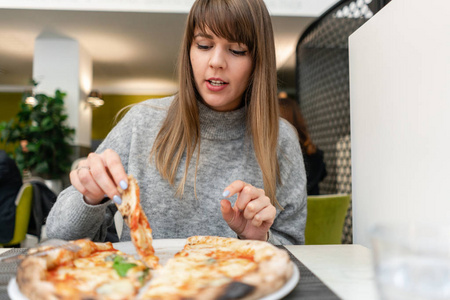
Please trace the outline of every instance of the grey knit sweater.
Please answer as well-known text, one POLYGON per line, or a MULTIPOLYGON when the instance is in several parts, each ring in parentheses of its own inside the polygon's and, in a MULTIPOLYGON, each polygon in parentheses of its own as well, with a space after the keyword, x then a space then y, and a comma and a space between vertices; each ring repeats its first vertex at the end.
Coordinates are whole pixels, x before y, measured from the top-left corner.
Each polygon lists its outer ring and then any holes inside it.
MULTIPOLYGON (((229 112, 218 112, 210 109, 199 102, 201 137, 200 157, 196 181, 197 199, 194 194, 194 179, 196 151, 191 164, 183 198, 175 197, 175 188, 162 178, 154 166, 148 159, 154 140, 167 113, 167 109, 173 98, 167 98, 147 100, 133 107, 108 135, 96 152, 100 153, 109 148, 117 152, 120 156, 126 172, 135 176, 140 186, 141 204, 153 230, 153 238, 184 238, 195 235, 213 235, 229 237, 237 237, 222 218, 220 206, 221 195, 225 187, 235 180, 242 180, 256 187, 263 188, 262 174, 254 154, 251 139, 246 135, 245 108, 229 112)), ((306 178, 301 151, 295 132, 286 121, 281 119, 278 154, 282 184, 277 189, 277 198, 284 210, 277 209, 277 215, 269 233, 269 242, 276 244, 303 244, 306 215, 306 178)), ((96 241, 101 241, 105 239, 107 227, 112 224, 116 207, 110 200, 95 206, 86 204, 78 191, 72 185, 60 194, 47 219, 47 235, 52 238, 75 239, 88 237, 96 241)), ((121 240, 126 241, 130 240, 129 228, 124 224, 121 240)), ((177 182, 183 177, 185 163, 183 158, 176 178, 177 182)), ((233 205, 236 196, 230 198, 233 205)))

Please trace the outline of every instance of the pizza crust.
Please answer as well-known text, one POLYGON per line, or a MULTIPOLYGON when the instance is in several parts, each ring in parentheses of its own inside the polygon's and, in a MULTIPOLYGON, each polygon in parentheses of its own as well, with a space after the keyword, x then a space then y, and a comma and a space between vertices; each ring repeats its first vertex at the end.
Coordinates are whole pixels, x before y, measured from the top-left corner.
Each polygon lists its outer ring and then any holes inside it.
POLYGON ((33 300, 48 300, 58 299, 55 295, 55 290, 54 286, 50 283, 45 281, 45 273, 47 270, 47 265, 45 260, 40 258, 30 256, 23 261, 18 267, 16 280, 20 290, 28 299, 33 300))
MULTIPOLYGON (((63 248, 53 250, 42 256, 28 256, 22 261, 18 267, 16 280, 19 288, 24 295, 33 300, 50 299, 58 299, 54 286, 49 282, 45 281, 47 270, 54 268, 59 264, 72 260, 79 255, 86 255, 92 252, 92 244, 89 248, 90 243, 94 244, 88 240, 79 240, 74 243, 82 248, 76 253, 63 248)), ((50 249, 51 247, 31 248, 28 253, 32 254, 38 251, 50 249)), ((111 243, 108 244, 112 247, 111 243)))

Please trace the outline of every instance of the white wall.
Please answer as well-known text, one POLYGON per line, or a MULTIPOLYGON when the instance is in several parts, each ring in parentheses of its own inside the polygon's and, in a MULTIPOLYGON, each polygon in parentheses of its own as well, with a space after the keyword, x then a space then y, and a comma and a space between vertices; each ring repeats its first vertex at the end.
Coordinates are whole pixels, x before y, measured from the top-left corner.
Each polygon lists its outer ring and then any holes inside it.
POLYGON ((44 93, 50 96, 54 96, 55 90, 58 89, 67 94, 64 100, 67 114, 68 114, 68 125, 76 130, 74 140, 74 144, 80 146, 90 147, 91 137, 92 109, 86 104, 85 100, 91 88, 93 75, 92 60, 86 51, 80 46, 78 41, 68 38, 51 34, 43 33, 36 39, 35 44, 33 62, 33 79, 39 83, 35 89, 35 93, 44 93))
POLYGON ((371 246, 367 232, 377 222, 397 222, 446 223, 450 221, 450 0, 394 0, 349 37, 352 158, 353 221, 354 243, 371 246))

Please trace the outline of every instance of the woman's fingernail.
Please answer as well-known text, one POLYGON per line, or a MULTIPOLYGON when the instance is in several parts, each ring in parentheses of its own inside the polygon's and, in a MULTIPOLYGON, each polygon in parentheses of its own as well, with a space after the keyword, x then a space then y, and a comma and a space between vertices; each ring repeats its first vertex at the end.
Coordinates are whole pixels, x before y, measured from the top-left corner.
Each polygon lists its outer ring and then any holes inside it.
POLYGON ((222 197, 227 197, 231 194, 230 193, 227 189, 226 191, 224 191, 222 195, 224 196, 222 197))
POLYGON ((122 203, 122 199, 118 196, 116 194, 113 198, 113 200, 116 204, 120 205, 122 203))
POLYGON ((120 184, 120 187, 124 190, 126 190, 128 187, 128 185, 126 181, 125 180, 121 180, 119 184, 120 184))

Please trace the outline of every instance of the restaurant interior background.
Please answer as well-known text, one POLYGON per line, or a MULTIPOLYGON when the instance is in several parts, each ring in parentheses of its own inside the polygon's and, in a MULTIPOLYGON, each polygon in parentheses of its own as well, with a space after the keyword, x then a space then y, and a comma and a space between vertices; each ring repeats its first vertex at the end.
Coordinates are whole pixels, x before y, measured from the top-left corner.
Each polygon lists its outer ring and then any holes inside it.
MULTIPOLYGON (((112 128, 117 112, 125 106, 150 98, 170 95, 176 92, 176 59, 186 16, 192 1, 130 1, 80 0, 67 3, 47 0, 33 1, 26 0, 14 1, 0 0, 0 121, 10 120, 17 112, 24 92, 53 94, 57 88, 67 93, 66 102, 69 124, 76 129, 73 145, 73 160, 86 155, 96 147, 112 128), (104 104, 99 107, 88 104, 87 99, 92 90, 100 92, 104 104), (30 85, 31 78, 38 82, 37 86, 30 85)), ((348 37, 382 8, 390 0, 356 0, 352 1, 322 0, 266 0, 272 18, 275 35, 279 89, 298 101, 308 125, 313 141, 324 151, 328 174, 321 186, 321 194, 352 193, 351 171, 348 37)), ((350 205, 346 217, 342 243, 352 243, 352 206, 350 205)), ((4 144, 0 144, 0 149, 8 149, 4 144)))
MULTIPOLYGON (((371 0, 341 1, 325 12, 306 16, 288 16, 288 25, 296 26, 287 61, 279 64, 280 89, 286 89, 299 103, 307 120, 313 139, 325 152, 331 175, 322 185, 322 193, 349 191, 353 203, 342 219, 351 218, 337 242, 311 243, 304 245, 285 245, 301 274, 301 278, 286 299, 324 299, 367 300, 390 299, 448 299, 450 238, 449 231, 450 191, 449 179, 450 157, 446 151, 450 145, 450 1, 392 0, 387 4, 371 0), (309 18, 305 27, 295 23, 303 18, 309 18), (346 239, 353 229, 352 241, 346 239), (377 12, 376 4, 383 8, 377 12), (341 242, 354 244, 337 245, 341 242)), ((74 145, 79 155, 84 148, 89 149, 96 126, 108 127, 116 110, 123 105, 156 95, 166 95, 174 91, 145 92, 138 87, 153 87, 150 82, 129 86, 120 83, 116 76, 132 78, 138 69, 127 60, 135 50, 143 49, 148 55, 151 49, 140 44, 134 49, 124 47, 132 44, 131 35, 123 22, 129 14, 140 25, 134 28, 144 44, 147 28, 139 30, 143 25, 139 18, 163 16, 170 18, 170 13, 162 14, 146 12, 144 3, 159 3, 151 0, 127 0, 138 4, 132 8, 142 12, 113 13, 97 7, 100 12, 70 12, 81 3, 109 3, 108 9, 119 9, 121 0, 75 0, 72 7, 52 9, 48 6, 63 5, 57 0, 0 0, 0 121, 10 118, 16 112, 20 96, 31 88, 28 81, 42 65, 51 67, 61 49, 42 51, 52 41, 35 39, 40 35, 42 21, 55 30, 64 31, 64 22, 72 21, 72 40, 58 39, 55 48, 67 41, 70 47, 61 52, 89 53, 92 57, 84 60, 83 68, 93 70, 92 82, 81 92, 78 67, 62 76, 37 78, 41 92, 53 93, 56 86, 43 86, 49 78, 54 83, 59 79, 76 78, 62 83, 77 83, 67 96, 71 122, 83 121, 77 129, 79 135, 74 145), (107 22, 114 32, 124 32, 130 36, 123 40, 114 35, 108 36, 90 21, 93 16, 114 17, 114 22, 107 22), (95 88, 104 93, 105 105, 95 109, 88 104, 87 94, 95 88), (94 37, 86 44, 73 39, 78 30, 86 27, 82 35, 94 37), (79 50, 81 43, 83 47, 106 45, 107 52, 79 50), (19 34, 28 32, 30 25, 37 28, 24 42, 19 34), (99 113, 105 113, 104 124, 94 124, 99 113), (102 76, 116 78, 109 85, 101 81, 102 76), (35 3, 48 5, 41 15, 35 3), (35 61, 34 57, 51 53, 46 59, 35 61), (23 74, 22 81, 12 82, 17 74, 23 74), (49 16, 54 14, 61 16, 57 21, 49 16), (105 61, 113 58, 118 58, 110 64, 105 61)), ((18 268, 5 267, 2 261, 0 280, 0 299, 10 299, 9 289, 18 268)), ((321 195, 316 198, 309 196, 306 228, 324 209, 316 204, 331 196, 321 195)), ((178 252, 184 240, 154 240, 156 251, 171 249, 178 252)), ((25 250, 9 248, 18 245, 0 244, 0 259, 25 250)), ((164 74, 154 60, 152 69, 143 65, 154 56, 139 59, 143 71, 164 74)), ((164 39, 171 38, 162 26, 157 46, 163 44, 164 39)), ((294 12, 294 4, 305 3, 299 0, 285 1, 275 3, 288 3, 288 9, 294 12)), ((328 228, 313 237, 320 238, 332 231, 328 228)), ((33 247, 27 237, 20 247, 33 247)), ((275 23, 286 17, 274 15, 275 23)), ((61 59, 58 64, 70 69, 61 59)), ((329 215, 321 221, 329 224, 329 215)), ((163 88, 163 82, 159 81, 156 87, 163 88)), ((280 32, 275 29, 280 45, 280 32)), ((306 241, 310 237, 305 229, 306 241)), ((179 1, 187 4, 193 0, 179 1)))

